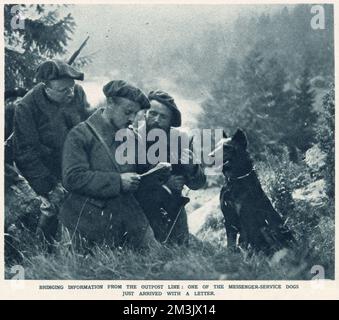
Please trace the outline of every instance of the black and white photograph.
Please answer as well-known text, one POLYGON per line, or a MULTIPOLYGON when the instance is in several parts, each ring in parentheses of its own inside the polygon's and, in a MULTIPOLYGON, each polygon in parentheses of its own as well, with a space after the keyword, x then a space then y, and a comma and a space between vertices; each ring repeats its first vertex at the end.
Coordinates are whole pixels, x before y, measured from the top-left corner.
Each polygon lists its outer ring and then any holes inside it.
POLYGON ((335 72, 334 3, 297 3, 263 4, 253 1, 247 4, 209 3, 72 4, 68 3, 46 4, 3 4, 4 102, 3 106, 4 142, 3 260, 4 280, 68 280, 95 281, 142 280, 193 281, 207 280, 227 286, 232 280, 261 281, 292 281, 335 280, 335 72))

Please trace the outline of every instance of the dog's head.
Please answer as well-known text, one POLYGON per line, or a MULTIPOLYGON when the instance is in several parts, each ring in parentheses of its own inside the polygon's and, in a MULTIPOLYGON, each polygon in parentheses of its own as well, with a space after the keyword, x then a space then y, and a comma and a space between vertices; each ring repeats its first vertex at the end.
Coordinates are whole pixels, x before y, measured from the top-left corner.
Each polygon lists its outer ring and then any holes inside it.
POLYGON ((226 132, 223 133, 223 137, 217 144, 215 149, 208 156, 215 157, 218 153, 222 152, 223 160, 223 166, 222 170, 223 174, 232 177, 240 176, 245 174, 252 169, 252 162, 249 156, 247 149, 248 141, 245 133, 240 129, 238 129, 232 137, 227 137, 226 132))

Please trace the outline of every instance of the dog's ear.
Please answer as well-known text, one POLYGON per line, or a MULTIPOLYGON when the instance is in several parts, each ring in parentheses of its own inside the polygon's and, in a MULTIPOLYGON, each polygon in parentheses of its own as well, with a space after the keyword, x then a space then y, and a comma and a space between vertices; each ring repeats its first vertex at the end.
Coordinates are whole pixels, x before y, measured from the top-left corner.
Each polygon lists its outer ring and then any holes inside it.
POLYGON ((233 134, 232 140, 241 146, 245 149, 247 148, 247 145, 248 143, 246 135, 243 130, 242 130, 238 128, 234 135, 233 134))
POLYGON ((223 132, 223 138, 226 138, 224 139, 228 138, 226 133, 224 129, 223 132))

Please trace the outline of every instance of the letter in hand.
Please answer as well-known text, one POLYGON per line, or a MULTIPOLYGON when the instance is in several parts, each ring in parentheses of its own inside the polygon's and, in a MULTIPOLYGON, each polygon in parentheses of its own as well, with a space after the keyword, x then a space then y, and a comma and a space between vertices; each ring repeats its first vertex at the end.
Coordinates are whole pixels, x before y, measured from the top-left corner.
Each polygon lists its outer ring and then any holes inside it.
POLYGON ((139 186, 140 182, 140 175, 139 175, 135 173, 129 172, 127 173, 122 173, 121 176, 121 186, 123 191, 126 192, 133 192, 137 190, 139 186))
POLYGON ((166 162, 160 162, 153 168, 141 175, 142 181, 143 183, 148 184, 153 184, 157 183, 158 184, 162 184, 166 182, 169 177, 170 177, 172 168, 170 163, 166 162))

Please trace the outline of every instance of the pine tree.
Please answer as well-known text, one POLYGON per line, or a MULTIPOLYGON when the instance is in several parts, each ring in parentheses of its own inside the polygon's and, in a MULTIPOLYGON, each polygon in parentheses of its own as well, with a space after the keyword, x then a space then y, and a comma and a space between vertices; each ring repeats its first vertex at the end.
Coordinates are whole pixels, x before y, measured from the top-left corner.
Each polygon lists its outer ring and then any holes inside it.
POLYGON ((322 169, 324 170, 323 174, 326 182, 326 191, 329 198, 334 200, 335 184, 335 138, 334 134, 335 126, 335 91, 333 83, 328 93, 324 96, 323 101, 323 109, 319 117, 317 125, 317 133, 316 137, 321 149, 326 155, 326 166, 322 169))
POLYGON ((11 22, 14 16, 11 12, 13 5, 4 5, 5 47, 5 90, 12 89, 16 87, 22 87, 29 90, 34 84, 34 76, 36 68, 40 63, 46 59, 63 55, 67 52, 67 46, 75 27, 75 23, 73 17, 69 14, 62 18, 58 18, 58 9, 48 5, 22 5, 21 8, 26 11, 27 17, 24 21, 24 29, 13 29, 11 22))
POLYGON ((291 112, 291 129, 289 139, 289 144, 299 149, 303 153, 307 151, 312 145, 315 141, 315 131, 314 131, 317 115, 313 107, 315 99, 315 93, 310 83, 310 79, 309 68, 306 66, 296 86, 295 101, 295 106, 291 112))
POLYGON ((253 151, 253 155, 260 158, 260 154, 264 153, 265 146, 271 139, 267 133, 267 127, 269 119, 269 109, 271 105, 272 99, 266 76, 265 61, 261 52, 255 48, 249 52, 249 53, 244 60, 240 77, 242 85, 242 92, 244 99, 244 107, 242 111, 243 120, 241 123, 241 127, 245 128, 249 141, 249 148, 253 151))
POLYGON ((269 143, 270 149, 276 153, 282 153, 285 144, 289 147, 288 138, 287 138, 291 129, 290 113, 294 106, 293 95, 293 91, 288 86, 288 77, 286 72, 277 58, 273 57, 267 63, 266 68, 267 70, 266 75, 268 91, 270 93, 269 98, 270 98, 268 110, 267 109, 268 117, 266 124, 266 133, 269 138, 269 143))

